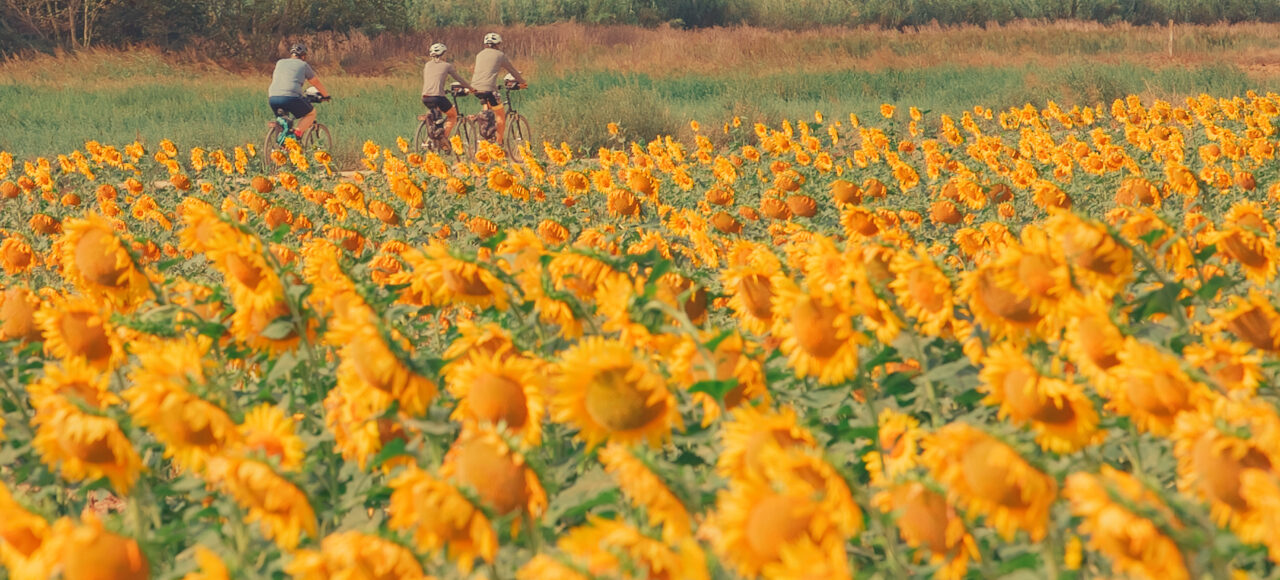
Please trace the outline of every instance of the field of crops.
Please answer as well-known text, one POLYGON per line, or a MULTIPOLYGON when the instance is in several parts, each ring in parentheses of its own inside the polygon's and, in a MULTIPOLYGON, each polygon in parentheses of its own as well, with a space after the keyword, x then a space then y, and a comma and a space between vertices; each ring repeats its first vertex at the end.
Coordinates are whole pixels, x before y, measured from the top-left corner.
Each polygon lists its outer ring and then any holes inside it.
POLYGON ((407 143, 364 143, 361 171, 339 171, 327 154, 291 153, 283 171, 265 172, 254 146, 208 151, 193 143, 96 143, 49 158, 17 159, 0 152, 0 567, 13 579, 290 578, 684 579, 1274 577, 1280 568, 1280 422, 1275 378, 1280 339, 1276 287, 1279 94, 1169 102, 1130 98, 1080 109, 1046 104, 946 115, 887 105, 870 117, 814 115, 766 127, 738 120, 690 126, 691 139, 625 142, 626 127, 608 126, 614 144, 582 158, 567 144, 546 143, 510 160, 491 146, 466 163, 411 152, 407 143))

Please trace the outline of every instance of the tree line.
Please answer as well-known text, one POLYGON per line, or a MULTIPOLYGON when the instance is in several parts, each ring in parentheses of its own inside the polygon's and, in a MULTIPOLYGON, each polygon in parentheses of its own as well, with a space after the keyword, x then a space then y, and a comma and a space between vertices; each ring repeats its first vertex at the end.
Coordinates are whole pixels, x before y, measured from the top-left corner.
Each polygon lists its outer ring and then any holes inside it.
POLYGON ((0 54, 104 46, 150 45, 173 50, 197 45, 225 58, 259 58, 283 37, 325 32, 406 33, 456 26, 533 25, 570 21, 592 24, 687 27, 748 26, 794 29, 822 26, 873 26, 897 28, 931 25, 982 25, 1020 20, 1074 20, 1142 25, 1170 21, 1198 24, 1251 21, 1280 22, 1280 3, 1275 0, 0 0, 0 54))

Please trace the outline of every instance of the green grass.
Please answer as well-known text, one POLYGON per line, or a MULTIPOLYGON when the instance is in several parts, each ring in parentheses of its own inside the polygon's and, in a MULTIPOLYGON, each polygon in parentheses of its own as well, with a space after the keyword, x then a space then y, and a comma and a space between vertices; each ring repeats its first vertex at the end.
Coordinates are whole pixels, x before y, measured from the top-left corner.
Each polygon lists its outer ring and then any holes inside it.
MULTIPOLYGON (((1000 109, 1031 102, 1041 107, 1050 98, 1062 105, 1109 103, 1130 93, 1173 100, 1203 92, 1223 96, 1243 94, 1248 89, 1268 90, 1231 65, 1152 68, 1123 63, 1091 66, 1073 64, 1052 68, 1034 66, 982 67, 951 65, 903 70, 774 73, 758 76, 744 69, 721 74, 659 78, 637 73, 575 72, 552 78, 535 78, 532 89, 517 94, 517 107, 531 119, 537 140, 564 141, 587 152, 607 141, 606 123, 619 121, 630 140, 645 140, 661 133, 688 137, 688 121, 694 118, 713 128, 737 114, 748 122, 811 118, 814 111, 841 118, 852 112, 864 116, 874 115, 882 102, 955 115, 978 104, 1000 109)), ((71 88, 56 82, 0 80, 0 148, 22 158, 70 152, 91 140, 121 145, 137 138, 152 146, 167 137, 182 147, 226 148, 260 141, 270 114, 265 103, 265 79, 221 72, 204 76, 142 62, 137 69, 115 67, 96 84, 71 88)), ((421 105, 417 95, 418 79, 411 77, 333 77, 325 80, 337 98, 320 106, 320 120, 331 127, 340 164, 353 165, 366 138, 385 145, 413 132, 421 105)), ((464 100, 464 113, 477 110, 475 99, 464 100)))

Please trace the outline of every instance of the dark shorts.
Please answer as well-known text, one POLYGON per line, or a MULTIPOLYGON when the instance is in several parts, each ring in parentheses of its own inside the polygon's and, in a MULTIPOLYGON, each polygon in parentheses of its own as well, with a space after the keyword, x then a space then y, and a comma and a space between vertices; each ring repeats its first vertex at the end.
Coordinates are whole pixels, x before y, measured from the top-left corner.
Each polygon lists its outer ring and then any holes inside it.
POLYGON ((476 92, 475 95, 482 103, 494 108, 499 105, 498 96, 496 92, 476 92))
POLYGON ((313 112, 313 105, 305 99, 300 97, 283 96, 269 97, 269 104, 273 114, 281 108, 296 118, 301 118, 313 112))
POLYGON ((453 108, 453 104, 447 97, 439 96, 423 96, 422 99, 423 105, 429 108, 435 108, 446 113, 453 108))

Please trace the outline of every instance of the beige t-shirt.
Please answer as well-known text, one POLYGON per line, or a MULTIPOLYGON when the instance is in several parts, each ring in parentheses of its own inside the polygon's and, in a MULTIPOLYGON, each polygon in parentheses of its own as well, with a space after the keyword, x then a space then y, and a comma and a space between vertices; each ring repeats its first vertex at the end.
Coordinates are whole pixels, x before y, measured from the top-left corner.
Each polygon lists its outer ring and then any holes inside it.
POLYGON ((457 73, 456 69, 452 63, 438 59, 433 59, 424 64, 423 75, 423 83, 422 96, 446 96, 446 82, 450 76, 465 84, 465 80, 457 73))
POLYGON ((476 92, 495 92, 498 87, 497 81, 500 72, 506 69, 519 83, 525 83, 523 78, 503 52, 493 48, 485 48, 477 54, 475 68, 471 84, 476 92))

